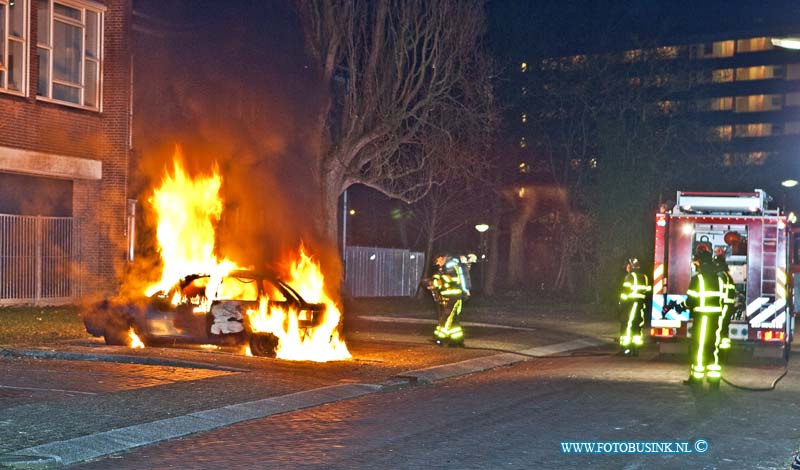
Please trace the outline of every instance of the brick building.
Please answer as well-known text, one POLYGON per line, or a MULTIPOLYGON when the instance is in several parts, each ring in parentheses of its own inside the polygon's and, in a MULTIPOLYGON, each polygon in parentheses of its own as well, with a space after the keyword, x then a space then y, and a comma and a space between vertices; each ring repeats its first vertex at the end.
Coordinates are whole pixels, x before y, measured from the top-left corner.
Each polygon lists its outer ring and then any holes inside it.
POLYGON ((0 0, 0 173, 0 305, 12 303, 64 303, 88 295, 114 291, 120 267, 124 266, 128 241, 128 165, 131 148, 131 0, 0 0))

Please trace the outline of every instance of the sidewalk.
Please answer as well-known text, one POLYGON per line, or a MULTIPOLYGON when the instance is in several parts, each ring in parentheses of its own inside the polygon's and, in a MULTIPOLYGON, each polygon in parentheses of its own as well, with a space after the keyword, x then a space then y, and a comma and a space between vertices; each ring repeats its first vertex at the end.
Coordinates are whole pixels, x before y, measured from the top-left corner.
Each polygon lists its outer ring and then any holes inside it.
MULTIPOLYGON (((198 432, 345 399, 443 380, 540 357, 608 343, 616 327, 595 314, 589 321, 582 321, 582 315, 562 311, 557 321, 523 306, 515 310, 466 305, 464 326, 475 333, 468 343, 478 343, 494 329, 508 336, 509 328, 529 343, 508 353, 484 349, 438 348, 429 342, 430 304, 387 306, 384 301, 365 301, 354 310, 345 330, 354 360, 334 363, 316 364, 243 357, 225 352, 212 353, 181 349, 158 349, 132 350, 102 346, 95 343, 61 343, 55 351, 16 349, 4 352, 15 359, 5 359, 27 371, 44 361, 34 358, 50 355, 49 367, 63 367, 65 373, 82 368, 82 376, 107 370, 103 383, 120 372, 132 387, 95 392, 91 386, 79 395, 27 403, 0 410, 0 466, 15 468, 48 468, 67 465, 198 432), (150 383, 136 387, 142 378, 130 363, 147 365, 150 383), (83 355, 84 359, 118 361, 113 363, 79 363, 72 361, 83 355), (375 341, 370 335, 393 334, 393 341, 375 341), (393 320, 406 319, 412 323, 364 320, 362 316, 393 320), (566 334, 571 339, 548 342, 547 338, 564 338, 566 334), (186 380, 175 379, 181 372, 186 380), (583 335, 595 328, 594 335, 583 335)), ((71 384, 60 380, 64 388, 71 384)))

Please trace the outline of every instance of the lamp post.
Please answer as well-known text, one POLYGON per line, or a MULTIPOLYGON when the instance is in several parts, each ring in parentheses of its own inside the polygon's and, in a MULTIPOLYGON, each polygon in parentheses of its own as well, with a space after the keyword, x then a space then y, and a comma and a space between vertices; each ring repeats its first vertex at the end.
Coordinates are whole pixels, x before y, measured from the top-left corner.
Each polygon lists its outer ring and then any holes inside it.
POLYGON ((479 224, 475 225, 475 230, 479 233, 480 239, 480 245, 479 249, 480 253, 480 260, 483 264, 481 266, 481 292, 483 292, 485 285, 485 268, 487 259, 486 253, 487 249, 487 245, 486 232, 489 230, 490 226, 484 223, 479 224))

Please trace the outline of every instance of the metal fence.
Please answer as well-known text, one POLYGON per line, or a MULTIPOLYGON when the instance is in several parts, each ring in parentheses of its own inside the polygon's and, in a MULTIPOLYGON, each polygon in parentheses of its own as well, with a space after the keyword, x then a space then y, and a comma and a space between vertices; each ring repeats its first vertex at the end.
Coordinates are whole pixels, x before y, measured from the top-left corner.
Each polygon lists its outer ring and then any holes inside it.
POLYGON ((0 304, 43 303, 59 303, 70 300, 72 296, 71 270, 73 265, 73 220, 69 217, 52 217, 9 215, 0 214, 0 304))
POLYGON ((348 246, 345 255, 346 283, 351 295, 358 297, 414 296, 421 277, 424 271, 425 263, 424 254, 403 249, 398 249, 352 246, 348 246))

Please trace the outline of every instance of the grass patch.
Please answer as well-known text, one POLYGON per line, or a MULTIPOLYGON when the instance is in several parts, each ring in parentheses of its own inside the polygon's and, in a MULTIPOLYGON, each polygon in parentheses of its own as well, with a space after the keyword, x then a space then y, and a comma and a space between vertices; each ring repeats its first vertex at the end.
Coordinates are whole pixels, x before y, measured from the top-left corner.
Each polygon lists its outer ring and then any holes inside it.
POLYGON ((78 307, 72 306, 63 306, 61 307, 16 307, 0 308, 0 346, 21 345, 46 345, 58 341, 84 338, 88 336, 78 307))

